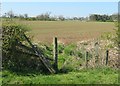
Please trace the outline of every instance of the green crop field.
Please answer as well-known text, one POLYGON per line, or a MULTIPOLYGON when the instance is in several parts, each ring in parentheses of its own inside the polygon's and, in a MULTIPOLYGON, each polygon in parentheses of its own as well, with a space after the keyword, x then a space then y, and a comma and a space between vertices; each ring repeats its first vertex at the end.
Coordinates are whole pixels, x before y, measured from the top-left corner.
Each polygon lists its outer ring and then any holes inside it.
POLYGON ((115 26, 113 22, 88 22, 72 21, 23 21, 24 24, 28 25, 31 29, 30 35, 31 35, 35 36, 33 37, 34 41, 39 42, 44 42, 42 43, 48 42, 46 43, 50 42, 51 44, 53 37, 57 36, 60 42, 65 43, 71 43, 80 41, 86 39, 91 39, 99 37, 102 33, 107 32, 114 32, 115 26))

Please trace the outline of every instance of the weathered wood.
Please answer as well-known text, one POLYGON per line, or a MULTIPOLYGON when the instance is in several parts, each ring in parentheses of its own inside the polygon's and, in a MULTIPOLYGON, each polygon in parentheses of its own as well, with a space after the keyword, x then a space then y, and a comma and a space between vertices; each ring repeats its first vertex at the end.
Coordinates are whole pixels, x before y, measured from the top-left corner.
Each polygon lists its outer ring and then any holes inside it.
POLYGON ((96 63, 98 62, 99 52, 99 45, 97 41, 95 44, 95 51, 96 63))
POLYGON ((48 69, 50 73, 55 73, 55 71, 52 67, 52 66, 46 58, 42 55, 40 51, 38 51, 38 49, 33 45, 29 39, 30 38, 26 38, 28 37, 24 34, 23 34, 25 38, 28 42, 34 51, 36 55, 38 55, 40 59, 44 66, 48 69))
POLYGON ((85 63, 87 69, 88 66, 88 51, 86 51, 85 56, 85 63))
POLYGON ((28 37, 24 34, 23 34, 25 38, 32 48, 35 49, 34 45, 32 44, 28 37))
POLYGON ((108 60, 109 54, 109 50, 107 50, 106 53, 106 65, 108 65, 108 60))
POLYGON ((57 47, 58 49, 57 38, 56 36, 53 40, 54 49, 53 47, 54 60, 55 61, 54 64, 54 68, 56 71, 57 73, 58 71, 58 51, 57 47))
MULTIPOLYGON (((24 52, 20 50, 16 50, 15 52, 20 54, 24 54, 29 55, 35 57, 39 57, 39 56, 32 53, 24 52)), ((54 60, 48 57, 44 57, 48 60, 52 61, 54 60)))
POLYGON ((52 67, 52 66, 48 60, 38 51, 35 52, 37 52, 36 56, 37 54, 40 58, 42 62, 45 66, 50 72, 51 73, 55 73, 55 71, 52 67))
POLYGON ((22 49, 21 48, 30 52, 34 52, 34 50, 30 47, 26 46, 21 43, 17 43, 19 44, 16 46, 18 49, 22 49))

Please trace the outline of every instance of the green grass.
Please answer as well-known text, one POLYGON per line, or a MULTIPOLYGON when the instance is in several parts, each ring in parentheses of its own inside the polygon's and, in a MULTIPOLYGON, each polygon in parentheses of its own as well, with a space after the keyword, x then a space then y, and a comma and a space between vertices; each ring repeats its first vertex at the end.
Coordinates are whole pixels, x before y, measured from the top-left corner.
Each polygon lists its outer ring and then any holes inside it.
POLYGON ((22 74, 22 75, 18 73, 14 73, 6 70, 4 70, 2 76, 3 76, 2 81, 3 79, 3 85, 8 84, 118 84, 118 74, 117 70, 112 69, 108 68, 98 68, 94 69, 85 69, 80 71, 74 72, 70 72, 66 74, 61 74, 63 73, 59 74, 49 75, 45 75, 37 73, 29 74, 30 73, 26 74, 22 74))
MULTIPOLYGON (((50 75, 40 74, 40 72, 26 73, 21 72, 21 73, 12 72, 8 70, 3 70, 3 72, 0 72, 0 76, 3 76, 0 79, 3 83, 2 83, 3 85, 8 84, 117 84, 118 82, 118 74, 117 70, 108 68, 97 68, 95 69, 86 69, 78 71, 79 70, 70 70, 73 72, 54 74, 55 75, 50 75)), ((59 42, 63 42, 65 41, 73 43, 80 40, 81 39, 96 37, 102 33, 107 32, 113 32, 114 25, 115 24, 106 22, 107 23, 99 22, 81 22, 75 21, 77 22, 67 21, 44 21, 26 21, 23 23, 29 24, 32 30, 30 33, 35 36, 34 37, 35 41, 40 42, 38 41, 43 41, 43 42, 52 40, 52 37, 57 36, 58 36, 59 39, 58 40, 59 42)), ((59 53, 58 64, 59 70, 63 65, 64 61, 69 60, 69 63, 67 67, 71 67, 69 68, 72 69, 76 68, 77 65, 78 67, 80 63, 84 61, 83 60, 81 61, 80 62, 75 60, 73 53, 76 47, 74 44, 72 44, 64 47, 63 45, 59 45, 59 53)), ((52 52, 52 46, 50 46, 50 48, 45 50, 45 54, 52 58, 53 56, 51 52, 52 52)), ((78 55, 79 53, 81 57, 81 52, 77 52, 78 55)), ((30 71, 34 71, 36 70, 32 70, 30 71)))

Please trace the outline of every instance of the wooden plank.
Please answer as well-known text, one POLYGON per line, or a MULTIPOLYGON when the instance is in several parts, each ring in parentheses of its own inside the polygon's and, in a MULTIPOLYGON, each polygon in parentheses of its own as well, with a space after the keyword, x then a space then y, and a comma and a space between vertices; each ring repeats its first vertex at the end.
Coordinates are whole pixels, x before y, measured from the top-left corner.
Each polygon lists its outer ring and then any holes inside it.
MULTIPOLYGON (((39 57, 39 56, 32 53, 26 52, 24 52, 20 50, 16 50, 15 52, 17 53, 29 55, 35 57, 39 57)), ((45 57, 47 60, 54 61, 54 60, 48 57, 45 57)))
POLYGON ((21 48, 28 51, 33 53, 35 51, 30 47, 26 46, 21 43, 18 43, 18 46, 15 46, 20 49, 21 49, 21 48))

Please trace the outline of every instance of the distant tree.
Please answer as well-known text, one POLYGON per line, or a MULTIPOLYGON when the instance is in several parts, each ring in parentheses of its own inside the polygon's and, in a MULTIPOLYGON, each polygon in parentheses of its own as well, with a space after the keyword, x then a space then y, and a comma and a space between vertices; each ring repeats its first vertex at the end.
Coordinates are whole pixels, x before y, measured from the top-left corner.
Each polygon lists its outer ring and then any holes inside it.
POLYGON ((33 16, 32 19, 33 21, 37 19, 35 17, 34 18, 33 16))
POLYGON ((76 17, 73 17, 73 20, 78 20, 80 18, 76 17))
POLYGON ((14 16, 14 15, 13 11, 10 11, 6 13, 6 16, 10 18, 13 18, 14 16))
POLYGON ((92 21, 103 21, 101 22, 113 21, 111 16, 107 15, 101 15, 97 14, 93 14, 89 16, 89 19, 92 21))
POLYGON ((66 19, 61 15, 57 18, 59 18, 59 20, 64 21, 66 19))
POLYGON ((52 18, 51 16, 49 20, 52 21, 56 21, 57 19, 57 17, 53 16, 52 18))
POLYGON ((41 14, 36 17, 38 20, 46 20, 44 21, 49 20, 50 20, 50 12, 46 12, 45 14, 41 14))
POLYGON ((19 18, 22 19, 24 19, 24 15, 19 14, 19 18))
POLYGON ((28 18, 28 14, 24 14, 24 18, 27 19, 28 18))
POLYGON ((84 17, 80 17, 79 20, 82 21, 84 20, 84 17))
POLYGON ((46 20, 50 20, 50 16, 51 12, 46 12, 44 15, 44 19, 46 20))
POLYGON ((47 12, 43 14, 41 14, 35 17, 28 17, 28 14, 21 14, 23 15, 20 14, 19 16, 14 14, 13 11, 10 11, 8 12, 3 15, 2 16, 2 17, 7 19, 11 18, 11 19, 13 18, 17 18, 29 20, 38 20, 47 21, 51 21, 62 20, 60 21, 69 20, 75 20, 86 21, 90 20, 88 21, 95 21, 108 22, 117 21, 118 19, 118 14, 108 15, 104 14, 106 15, 94 14, 92 14, 88 17, 78 17, 66 18, 62 15, 55 17, 57 16, 50 16, 51 12, 47 12))
POLYGON ((118 14, 112 14, 111 17, 113 21, 117 21, 118 19, 118 14))
POLYGON ((43 20, 44 19, 44 15, 42 14, 37 16, 36 15, 37 20, 43 20))
POLYGON ((95 14, 91 14, 93 15, 90 15, 89 19, 92 21, 96 21, 97 19, 97 15, 95 14))

